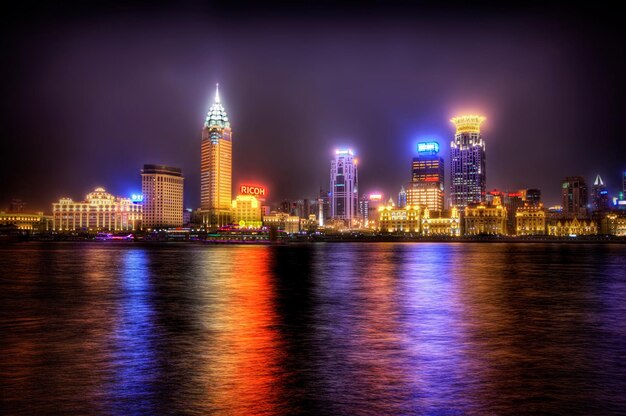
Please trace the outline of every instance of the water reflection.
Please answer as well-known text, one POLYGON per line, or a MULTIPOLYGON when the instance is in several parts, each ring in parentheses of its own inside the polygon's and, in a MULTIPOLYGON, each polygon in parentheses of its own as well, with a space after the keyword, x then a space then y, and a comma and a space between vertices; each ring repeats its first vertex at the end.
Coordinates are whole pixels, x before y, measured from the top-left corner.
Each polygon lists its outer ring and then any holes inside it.
POLYGON ((151 286, 148 267, 148 256, 144 250, 133 249, 122 252, 119 274, 119 292, 118 305, 110 335, 112 361, 111 368, 113 375, 107 393, 113 406, 110 410, 116 413, 158 413, 158 409, 154 408, 153 388, 159 374, 156 370, 156 354, 154 348, 154 341, 156 337, 153 319, 153 309, 150 300, 151 286))
POLYGON ((202 358, 202 365, 206 374, 204 378, 207 410, 241 415, 256 414, 280 414, 286 411, 281 402, 287 397, 281 390, 281 362, 282 348, 277 332, 277 321, 270 269, 272 251, 265 247, 221 249, 216 259, 213 253, 207 251, 206 256, 212 256, 211 262, 214 267, 207 268, 205 277, 210 289, 203 294, 211 300, 219 296, 218 307, 211 307, 203 317, 205 327, 212 334, 202 358))
POLYGON ((625 247, 620 245, 460 244, 329 244, 277 246, 241 246, 80 244, 0 245, 0 355, 0 401, 10 414, 348 414, 621 414, 626 408, 626 366, 622 357, 626 354, 625 247))

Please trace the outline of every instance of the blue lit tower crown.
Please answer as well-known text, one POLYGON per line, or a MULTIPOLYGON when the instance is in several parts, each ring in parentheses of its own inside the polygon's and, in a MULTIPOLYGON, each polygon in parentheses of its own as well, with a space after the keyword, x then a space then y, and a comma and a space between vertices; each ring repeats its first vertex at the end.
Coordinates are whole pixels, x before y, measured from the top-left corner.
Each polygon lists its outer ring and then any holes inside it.
POLYGON ((456 130, 454 139, 451 143, 451 205, 463 208, 469 204, 483 202, 485 198, 486 184, 486 174, 485 143, 480 132, 480 126, 486 117, 475 115, 466 115, 452 118, 451 122, 455 124, 456 130))

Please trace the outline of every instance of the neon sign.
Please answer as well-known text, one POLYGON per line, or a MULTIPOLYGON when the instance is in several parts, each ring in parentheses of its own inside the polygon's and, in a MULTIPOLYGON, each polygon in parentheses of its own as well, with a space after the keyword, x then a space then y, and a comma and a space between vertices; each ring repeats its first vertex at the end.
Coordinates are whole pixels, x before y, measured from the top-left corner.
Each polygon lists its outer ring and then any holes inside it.
POLYGON ((422 142, 417 144, 417 149, 419 153, 438 153, 439 151, 439 144, 440 143, 432 141, 434 142, 422 142))
POLYGON ((132 202, 142 202, 143 200, 143 195, 141 194, 132 194, 131 197, 132 202))
POLYGON ((369 197, 370 200, 373 201, 378 201, 382 200, 382 195, 380 194, 370 194, 369 197))
POLYGON ((353 153, 352 149, 337 149, 335 152, 336 155, 353 155, 353 153))
POLYGON ((247 185, 241 185, 240 188, 240 193, 244 195, 265 196, 266 196, 267 192, 266 193, 266 188, 261 186, 247 185))

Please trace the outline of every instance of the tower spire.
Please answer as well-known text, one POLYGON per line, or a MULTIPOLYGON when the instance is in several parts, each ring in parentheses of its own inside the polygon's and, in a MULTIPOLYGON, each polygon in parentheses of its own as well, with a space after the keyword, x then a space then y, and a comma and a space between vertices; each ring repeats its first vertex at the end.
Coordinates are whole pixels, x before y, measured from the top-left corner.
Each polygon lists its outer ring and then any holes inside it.
POLYGON ((603 186, 604 184, 602 180, 602 179, 599 174, 598 174, 595 180, 594 185, 597 186, 603 186))
POLYGON ((215 103, 220 103, 219 88, 219 83, 216 83, 216 88, 215 99, 215 103))

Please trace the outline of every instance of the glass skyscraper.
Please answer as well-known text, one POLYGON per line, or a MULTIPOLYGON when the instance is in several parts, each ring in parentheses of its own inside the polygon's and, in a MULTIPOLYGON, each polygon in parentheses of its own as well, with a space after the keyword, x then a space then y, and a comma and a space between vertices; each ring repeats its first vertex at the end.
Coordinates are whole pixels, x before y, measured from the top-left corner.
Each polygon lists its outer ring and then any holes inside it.
POLYGON ((231 220, 232 184, 232 134, 229 120, 224 108, 221 104, 218 87, 216 87, 215 100, 207 115, 202 132, 201 151, 201 208, 203 225, 211 229, 230 224, 231 220))
POLYGON ((351 149, 335 150, 335 158, 331 160, 330 177, 330 186, 331 218, 339 220, 344 220, 347 226, 352 226, 352 220, 357 218, 358 212, 358 181, 357 162, 351 149))
POLYGON ((485 201, 486 179, 485 144, 480 132, 480 126, 486 117, 475 115, 466 115, 452 118, 451 122, 455 124, 456 130, 454 139, 451 143, 451 206, 465 207, 472 203, 479 203, 485 201))

